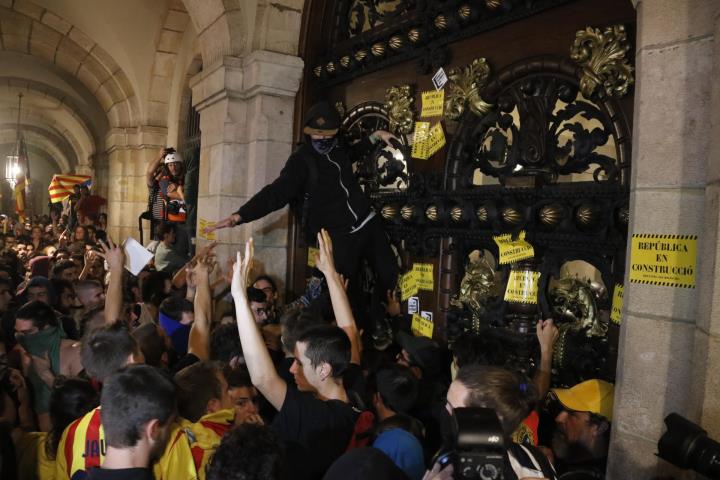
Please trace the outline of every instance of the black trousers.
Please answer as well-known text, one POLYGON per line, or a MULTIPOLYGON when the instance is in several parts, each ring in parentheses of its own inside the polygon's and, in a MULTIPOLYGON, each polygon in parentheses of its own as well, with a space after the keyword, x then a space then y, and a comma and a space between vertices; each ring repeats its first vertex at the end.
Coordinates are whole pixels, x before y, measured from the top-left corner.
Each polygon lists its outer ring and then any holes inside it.
POLYGON ((366 260, 376 276, 376 287, 373 300, 379 300, 384 299, 387 291, 395 288, 399 271, 397 259, 392 249, 387 235, 379 217, 375 216, 365 226, 355 233, 334 231, 329 232, 333 243, 333 252, 336 270, 350 280, 348 294, 359 328, 365 328, 369 326, 366 316, 367 306, 362 304, 360 278, 360 270, 363 260, 366 260))

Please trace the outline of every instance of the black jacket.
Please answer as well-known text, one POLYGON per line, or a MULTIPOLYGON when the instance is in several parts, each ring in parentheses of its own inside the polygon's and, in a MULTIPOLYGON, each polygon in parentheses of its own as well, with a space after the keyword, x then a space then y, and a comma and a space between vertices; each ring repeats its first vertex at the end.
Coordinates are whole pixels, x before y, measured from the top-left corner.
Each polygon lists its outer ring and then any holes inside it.
MULTIPOLYGON (((297 148, 288 159, 278 178, 261 190, 236 211, 241 217, 241 223, 251 222, 281 208, 290 203, 301 205, 306 191, 308 195, 306 235, 311 240, 322 227, 332 231, 350 231, 353 226, 361 222, 370 212, 371 207, 369 201, 362 191, 352 171, 351 148, 340 143, 326 155, 321 155, 316 152, 308 140, 297 148), (311 168, 315 168, 315 176, 311 172, 311 168)), ((373 145, 367 138, 352 147, 353 152, 361 155, 367 153, 373 145)))

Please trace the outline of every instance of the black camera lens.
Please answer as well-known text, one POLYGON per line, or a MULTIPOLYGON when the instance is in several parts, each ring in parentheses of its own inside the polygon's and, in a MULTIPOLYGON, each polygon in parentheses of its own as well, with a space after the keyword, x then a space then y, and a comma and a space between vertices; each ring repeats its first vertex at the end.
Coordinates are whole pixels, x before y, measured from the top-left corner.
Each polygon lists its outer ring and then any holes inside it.
POLYGON ((692 469, 710 478, 720 478, 720 443, 708 438, 707 432, 697 425, 675 413, 671 413, 665 419, 667 430, 658 443, 658 455, 665 460, 681 468, 692 469))

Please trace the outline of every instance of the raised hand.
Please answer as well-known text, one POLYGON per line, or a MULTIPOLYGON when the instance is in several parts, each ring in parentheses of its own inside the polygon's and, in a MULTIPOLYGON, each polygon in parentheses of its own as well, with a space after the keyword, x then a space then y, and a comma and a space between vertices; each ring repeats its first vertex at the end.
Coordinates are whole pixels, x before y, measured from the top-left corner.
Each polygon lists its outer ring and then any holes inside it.
POLYGON ((237 252, 236 261, 233 267, 233 274, 231 284, 231 290, 232 296, 236 299, 246 299, 247 295, 247 288, 249 276, 251 270, 254 251, 254 246, 253 239, 251 238, 245 243, 245 251, 244 255, 239 251, 237 252))
POLYGON ((552 319, 547 319, 545 320, 539 320, 536 326, 536 334, 541 348, 541 352, 545 352, 547 353, 552 352, 555 343, 559 335, 559 331, 552 319))
POLYGON ((110 271, 117 271, 123 269, 125 262, 125 257, 123 249, 119 245, 115 245, 111 238, 108 235, 107 239, 107 243, 100 241, 102 252, 94 252, 98 255, 105 259, 108 264, 110 271))
POLYGON ((387 290, 387 299, 386 312, 390 317, 394 317, 400 315, 402 311, 401 305, 397 298, 397 290, 387 290))
POLYGON ((336 273, 334 262, 331 237, 325 229, 321 229, 317 236, 318 236, 318 252, 316 256, 316 267, 327 277, 336 273))

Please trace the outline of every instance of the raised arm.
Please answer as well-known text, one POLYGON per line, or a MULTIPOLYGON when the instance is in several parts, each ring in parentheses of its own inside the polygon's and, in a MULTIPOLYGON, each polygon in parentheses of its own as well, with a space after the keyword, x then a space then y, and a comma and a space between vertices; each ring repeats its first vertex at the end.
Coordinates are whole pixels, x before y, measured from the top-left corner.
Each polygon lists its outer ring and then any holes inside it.
POLYGON ((160 151, 158 156, 149 162, 146 173, 146 183, 149 188, 153 187, 155 180, 155 173, 162 161, 167 152, 164 146, 160 151))
POLYGON ((201 360, 209 359, 210 320, 212 317, 212 309, 209 277, 214 267, 213 258, 207 254, 198 260, 193 268, 193 273, 196 290, 194 305, 194 322, 189 334, 188 347, 188 353, 194 354, 201 360))
POLYGON ((252 238, 246 243, 244 256, 238 251, 233 271, 231 290, 235 304, 238 329, 244 356, 253 384, 277 410, 281 409, 287 390, 287 384, 278 375, 268 351, 261 333, 254 320, 247 295, 246 289, 253 256, 253 242, 252 238))
POLYGON ((323 273, 326 279, 337 324, 348 336, 351 342, 351 363, 359 365, 361 361, 360 346, 361 343, 349 300, 345 288, 344 281, 340 274, 335 269, 332 247, 332 241, 327 231, 323 229, 318 234, 318 238, 319 252, 317 256, 316 263, 317 268, 323 273))
POLYGON ((108 243, 100 242, 102 252, 97 252, 97 254, 103 257, 108 264, 110 274, 107 292, 105 302, 105 308, 104 312, 106 325, 110 325, 122 318, 123 312, 123 280, 125 259, 123 250, 119 245, 115 245, 108 235, 108 243))
POLYGON ((553 349, 556 341, 559 335, 559 332, 552 319, 539 320, 536 327, 536 333, 540 347, 541 352, 540 363, 534 374, 533 381, 537 388, 541 399, 544 399, 548 392, 550 387, 552 366, 553 349))

